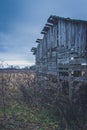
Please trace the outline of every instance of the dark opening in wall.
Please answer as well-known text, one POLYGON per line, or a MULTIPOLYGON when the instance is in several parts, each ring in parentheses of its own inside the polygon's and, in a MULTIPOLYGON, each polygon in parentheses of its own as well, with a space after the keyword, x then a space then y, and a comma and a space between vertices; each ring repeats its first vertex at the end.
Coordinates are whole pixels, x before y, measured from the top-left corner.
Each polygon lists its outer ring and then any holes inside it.
POLYGON ((74 71, 74 73, 72 75, 75 77, 80 77, 81 75, 81 71, 74 71))

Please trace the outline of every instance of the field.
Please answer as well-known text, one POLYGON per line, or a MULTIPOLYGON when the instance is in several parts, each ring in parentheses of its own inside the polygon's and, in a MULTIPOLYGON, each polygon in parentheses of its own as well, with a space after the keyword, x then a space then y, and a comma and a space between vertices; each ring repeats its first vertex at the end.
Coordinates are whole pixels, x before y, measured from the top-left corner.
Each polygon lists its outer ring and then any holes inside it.
POLYGON ((38 101, 40 100, 38 94, 34 93, 37 91, 36 88, 38 84, 37 81, 35 73, 27 70, 0 70, 0 130, 58 130, 58 122, 53 120, 45 109, 39 105, 38 101))
POLYGON ((0 130, 86 130, 87 128, 87 84, 83 83, 77 84, 76 81, 73 87, 73 91, 72 102, 69 100, 69 96, 67 92, 67 84, 61 87, 60 84, 57 84, 49 80, 45 77, 41 76, 37 76, 35 72, 27 70, 0 70, 0 130))

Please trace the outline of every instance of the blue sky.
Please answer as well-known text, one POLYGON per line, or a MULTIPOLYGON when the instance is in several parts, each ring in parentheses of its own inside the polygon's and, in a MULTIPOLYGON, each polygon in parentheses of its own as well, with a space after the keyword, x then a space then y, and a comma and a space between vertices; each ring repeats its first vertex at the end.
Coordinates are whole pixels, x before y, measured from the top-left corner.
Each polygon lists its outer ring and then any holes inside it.
POLYGON ((10 64, 23 66, 30 65, 34 64, 35 60, 34 57, 30 51, 30 48, 31 50, 32 46, 36 46, 36 44, 35 42, 37 38, 41 38, 42 36, 40 33, 45 24, 47 20, 50 15, 55 15, 60 16, 73 18, 78 19, 87 20, 87 0, 0 0, 0 60, 2 60, 10 64))

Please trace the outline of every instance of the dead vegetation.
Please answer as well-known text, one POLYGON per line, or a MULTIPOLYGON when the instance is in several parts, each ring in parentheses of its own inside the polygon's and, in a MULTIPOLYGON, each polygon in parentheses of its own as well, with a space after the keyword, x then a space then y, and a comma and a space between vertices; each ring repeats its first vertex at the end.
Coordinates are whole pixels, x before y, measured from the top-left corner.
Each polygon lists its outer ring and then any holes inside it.
POLYGON ((40 85, 35 76, 36 76, 33 72, 27 73, 27 71, 22 71, 16 72, 6 71, 2 70, 2 71, 0 74, 0 130, 25 130, 23 129, 30 130, 56 130, 58 127, 57 122, 52 120, 45 111, 46 110, 40 109, 39 110, 39 106, 38 102, 39 100, 40 99, 36 98, 38 94, 37 93, 36 95, 37 91, 36 87, 40 88, 37 86, 40 85))
POLYGON ((87 84, 82 84, 76 85, 78 84, 74 83, 73 94, 73 99, 72 104, 70 103, 69 98, 67 94, 67 92, 61 90, 59 94, 59 86, 55 83, 53 83, 41 76, 37 78, 36 74, 34 72, 20 71, 2 71, 2 73, 0 73, 0 130, 51 130, 86 130, 87 126, 86 124, 87 120, 87 116, 86 118, 87 112, 87 84))

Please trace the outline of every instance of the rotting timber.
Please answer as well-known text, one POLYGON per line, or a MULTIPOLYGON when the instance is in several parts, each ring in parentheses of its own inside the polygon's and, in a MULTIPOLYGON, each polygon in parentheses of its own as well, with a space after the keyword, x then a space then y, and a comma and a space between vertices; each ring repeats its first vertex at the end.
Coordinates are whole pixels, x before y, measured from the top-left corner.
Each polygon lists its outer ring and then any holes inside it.
POLYGON ((36 58, 36 71, 38 75, 41 75, 46 76, 50 79, 54 81, 57 81, 57 84, 59 84, 63 85, 63 83, 68 85, 68 93, 71 100, 72 96, 72 90, 73 84, 74 82, 79 83, 87 83, 87 21, 73 19, 56 16, 51 15, 48 19, 47 22, 41 32, 42 35, 43 33, 43 38, 41 39, 37 39, 36 42, 38 43, 37 47, 33 47, 31 50, 35 56, 36 58))

